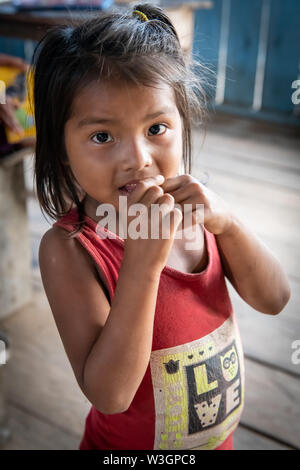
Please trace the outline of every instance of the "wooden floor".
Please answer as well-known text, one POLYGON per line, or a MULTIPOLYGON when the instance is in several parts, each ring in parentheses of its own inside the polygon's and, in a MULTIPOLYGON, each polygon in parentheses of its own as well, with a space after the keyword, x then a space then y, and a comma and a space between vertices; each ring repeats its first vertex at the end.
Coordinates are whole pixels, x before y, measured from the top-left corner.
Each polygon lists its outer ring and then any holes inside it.
MULTIPOLYGON (((235 449, 300 449, 300 365, 292 362, 292 343, 300 338, 300 242, 299 238, 300 198, 300 135, 274 125, 256 124, 248 120, 218 116, 209 123, 204 146, 199 132, 195 133, 194 175, 201 180, 206 171, 209 175, 208 185, 227 201, 239 215, 266 244, 283 264, 289 276, 293 297, 279 316, 271 317, 257 312, 250 307, 228 286, 239 323, 246 357, 246 387, 245 408, 240 425, 235 435, 235 449)), ((41 235, 49 227, 40 214, 35 200, 29 198, 28 205, 32 243, 32 273, 33 301, 0 323, 0 329, 9 333, 12 353, 9 361, 0 371, 6 386, 9 420, 12 436, 2 448, 7 449, 77 449, 83 431, 84 421, 90 405, 79 390, 68 362, 41 285, 37 260, 37 252, 41 235)), ((30 187, 31 163, 30 158, 26 163, 26 178, 30 187)))

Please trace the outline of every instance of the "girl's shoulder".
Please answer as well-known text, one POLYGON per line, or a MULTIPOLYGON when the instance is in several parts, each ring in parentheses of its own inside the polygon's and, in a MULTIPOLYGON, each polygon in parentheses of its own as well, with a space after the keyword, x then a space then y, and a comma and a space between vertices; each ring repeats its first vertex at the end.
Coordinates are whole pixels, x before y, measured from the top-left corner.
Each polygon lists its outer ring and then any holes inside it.
POLYGON ((74 238, 68 237, 68 232, 63 228, 58 226, 54 226, 47 231, 46 231, 42 237, 39 248, 39 260, 43 262, 45 258, 58 266, 61 264, 65 257, 72 255, 79 251, 79 245, 74 238))
POLYGON ((39 263, 42 276, 54 276, 62 274, 64 275, 62 282, 64 284, 68 283, 69 277, 74 275, 74 269, 81 278, 87 270, 95 275, 96 272, 95 266, 91 258, 76 238, 72 238, 68 237, 68 231, 63 228, 58 226, 54 226, 44 233, 39 246, 39 263))

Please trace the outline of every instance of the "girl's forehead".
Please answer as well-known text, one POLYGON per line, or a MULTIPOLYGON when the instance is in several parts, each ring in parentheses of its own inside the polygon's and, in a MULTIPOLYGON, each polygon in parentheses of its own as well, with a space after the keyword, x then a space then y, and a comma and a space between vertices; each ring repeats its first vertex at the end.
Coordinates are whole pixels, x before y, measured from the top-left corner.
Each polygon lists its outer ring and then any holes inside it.
POLYGON ((72 109, 72 115, 74 116, 95 111, 112 112, 120 112, 120 110, 128 112, 131 110, 148 110, 159 107, 176 107, 175 94, 173 88, 162 82, 156 84, 152 86, 148 86, 138 85, 118 80, 119 81, 99 82, 95 81, 90 83, 82 88, 76 94, 73 100, 72 109))

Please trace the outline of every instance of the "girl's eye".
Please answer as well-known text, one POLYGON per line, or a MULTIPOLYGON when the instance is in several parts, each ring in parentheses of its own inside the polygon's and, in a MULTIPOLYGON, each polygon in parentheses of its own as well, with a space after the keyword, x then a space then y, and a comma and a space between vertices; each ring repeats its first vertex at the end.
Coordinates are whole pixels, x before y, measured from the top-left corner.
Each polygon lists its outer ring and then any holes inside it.
POLYGON ((111 142, 112 140, 111 136, 108 133, 104 132, 99 132, 93 136, 92 141, 96 143, 102 143, 100 144, 111 142))
POLYGON ((150 132, 154 134, 151 135, 160 135, 164 133, 166 129, 166 126, 162 124, 156 124, 152 126, 149 129, 150 132))
MULTIPOLYGON (((103 132, 98 132, 92 137, 92 141, 99 144, 109 143, 113 140, 109 133, 103 132)), ((160 135, 164 133, 166 129, 166 126, 162 124, 155 124, 149 128, 150 135, 160 135)))

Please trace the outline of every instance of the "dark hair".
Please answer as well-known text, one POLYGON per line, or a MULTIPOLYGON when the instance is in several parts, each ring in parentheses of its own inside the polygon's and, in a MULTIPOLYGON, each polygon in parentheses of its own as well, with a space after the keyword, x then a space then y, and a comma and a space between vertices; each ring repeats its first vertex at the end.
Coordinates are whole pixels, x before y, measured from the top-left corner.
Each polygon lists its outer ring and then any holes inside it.
POLYGON ((38 44, 33 55, 32 66, 34 77, 34 102, 36 133, 36 155, 34 173, 38 198, 41 209, 52 218, 56 219, 66 214, 75 202, 78 212, 80 229, 84 223, 84 209, 82 192, 69 165, 64 143, 64 127, 71 114, 72 103, 77 90, 92 80, 108 80, 114 78, 125 80, 138 85, 154 86, 163 81, 173 88, 177 106, 183 122, 183 157, 185 172, 191 173, 191 157, 192 148, 191 139, 191 126, 203 122, 206 105, 205 95, 199 76, 194 70, 194 62, 185 57, 180 45, 178 36, 173 25, 168 17, 160 7, 149 4, 141 4, 132 8, 145 14, 149 21, 145 22, 140 18, 132 14, 132 10, 108 10, 79 25, 68 25, 52 28, 38 44))

